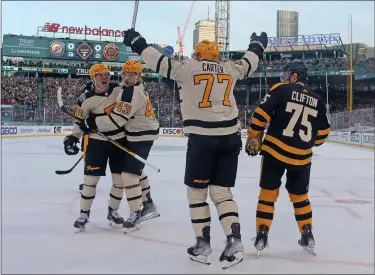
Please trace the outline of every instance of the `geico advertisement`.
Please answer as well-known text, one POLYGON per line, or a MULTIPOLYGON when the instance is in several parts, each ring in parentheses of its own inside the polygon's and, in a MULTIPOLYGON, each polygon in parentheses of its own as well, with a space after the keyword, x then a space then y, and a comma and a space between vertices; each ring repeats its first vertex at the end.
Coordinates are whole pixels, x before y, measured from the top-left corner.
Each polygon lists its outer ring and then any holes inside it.
POLYGON ((14 127, 10 126, 9 127, 7 126, 2 126, 1 129, 1 135, 4 136, 13 135, 17 135, 18 133, 18 129, 15 125, 14 127))
POLYGON ((161 128, 161 134, 164 135, 170 135, 172 136, 177 135, 181 135, 182 133, 182 129, 180 128, 161 128))

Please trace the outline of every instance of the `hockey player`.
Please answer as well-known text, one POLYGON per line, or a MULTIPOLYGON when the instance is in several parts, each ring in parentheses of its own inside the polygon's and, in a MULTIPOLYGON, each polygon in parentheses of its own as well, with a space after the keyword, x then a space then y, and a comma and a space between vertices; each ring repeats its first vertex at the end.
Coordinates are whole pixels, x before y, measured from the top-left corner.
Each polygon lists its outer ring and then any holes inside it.
POLYGON ((242 261, 243 246, 241 240, 240 227, 237 205, 230 190, 235 184, 238 160, 238 156, 242 147, 242 143, 239 131, 238 111, 233 93, 233 89, 237 80, 246 78, 257 69, 259 59, 268 43, 267 34, 263 33, 258 37, 254 32, 251 37, 249 47, 242 59, 234 63, 230 61, 224 62, 219 61, 219 51, 216 43, 205 40, 199 43, 196 47, 194 53, 195 58, 182 61, 171 60, 152 47, 147 44, 145 39, 138 32, 129 29, 125 32, 124 43, 143 58, 148 66, 158 74, 176 81, 180 90, 180 102, 184 128, 184 132, 189 134, 188 146, 186 159, 185 182, 187 189, 191 220, 196 238, 196 244, 186 250, 190 259, 210 265, 209 257, 212 252, 210 244, 210 230, 211 218, 209 205, 206 201, 209 194, 216 207, 224 232, 227 237, 226 245, 219 259, 224 269, 242 261))
MULTIPOLYGON (((85 163, 84 172, 84 180, 80 203, 81 213, 74 225, 78 232, 83 231, 89 220, 91 206, 96 194, 96 186, 101 176, 105 176, 108 159, 112 176, 113 184, 111 188, 109 202, 107 219, 110 227, 121 228, 125 220, 119 215, 118 211, 121 201, 124 187, 120 175, 121 173, 123 152, 103 138, 96 134, 92 133, 89 135, 84 135, 83 142, 84 159, 85 163)), ((110 73, 108 68, 102 64, 95 64, 88 70, 92 81, 86 85, 85 92, 79 97, 78 102, 74 109, 74 114, 81 119, 91 113, 97 116, 103 116, 108 112, 108 108, 114 101, 112 94, 113 89, 119 85, 110 83, 110 73)), ((75 125, 71 135, 64 138, 64 148, 67 155, 76 155, 79 151, 78 144, 83 132, 78 125, 75 125)), ((123 128, 112 125, 112 129, 104 133, 120 143, 125 143, 125 132, 123 128)))
POLYGON ((262 157, 259 200, 256 215, 256 228, 257 234, 254 245, 258 251, 258 256, 267 244, 269 231, 272 223, 275 203, 279 195, 279 189, 281 185, 281 179, 286 169, 286 186, 290 199, 293 204, 295 216, 301 235, 299 243, 303 248, 314 254, 313 249, 315 245, 312 229, 312 210, 308 197, 312 152, 312 147, 322 145, 330 131, 330 125, 327 119, 326 108, 321 98, 315 93, 307 90, 304 83, 308 75, 308 69, 304 61, 294 60, 287 64, 283 69, 282 82, 274 85, 266 95, 261 103, 255 110, 248 131, 248 136, 245 151, 252 156, 256 156, 260 150, 262 157), (269 126, 265 137, 262 143, 264 128, 268 122, 269 126))
MULTIPOLYGON (((154 141, 158 139, 159 133, 159 124, 157 120, 150 100, 144 89, 141 78, 142 66, 140 62, 133 60, 129 60, 122 66, 122 81, 121 86, 114 89, 113 94, 115 95, 113 103, 106 116, 89 116, 84 119, 82 127, 86 127, 88 131, 95 129, 102 132, 109 131, 113 124, 121 128, 125 127, 126 139, 124 146, 131 151, 145 159, 147 159, 154 141)), ((150 185, 143 171, 144 164, 125 152, 122 161, 121 179, 124 187, 130 210, 129 218, 123 223, 124 232, 131 232, 139 229, 139 223, 146 220, 160 216, 156 209, 150 194, 150 185), (141 184, 140 182, 139 177, 141 177, 141 184)))

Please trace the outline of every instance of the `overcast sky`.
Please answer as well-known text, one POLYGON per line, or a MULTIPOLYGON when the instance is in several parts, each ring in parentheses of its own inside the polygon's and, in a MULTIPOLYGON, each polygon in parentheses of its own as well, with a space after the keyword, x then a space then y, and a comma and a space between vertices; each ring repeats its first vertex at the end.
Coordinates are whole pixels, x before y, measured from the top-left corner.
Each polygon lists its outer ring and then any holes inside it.
MULTIPOLYGON (((230 50, 246 50, 251 32, 266 31, 269 36, 276 36, 276 17, 277 9, 299 11, 299 34, 340 33, 344 43, 348 42, 349 13, 353 15, 353 42, 362 42, 371 46, 374 46, 374 1, 327 1, 313 2, 283 1, 271 2, 231 1, 230 50)), ((37 31, 37 26, 42 26, 47 22, 79 27, 87 26, 93 28, 100 26, 103 28, 124 30, 130 27, 133 13, 134 1, 6 1, 2 1, 2 34, 11 34, 35 35, 37 31)), ((177 29, 179 25, 183 30, 192 1, 140 1, 137 20, 136 29, 145 37, 148 42, 172 45, 176 51, 177 29)), ((214 18, 215 1, 196 1, 184 39, 185 49, 184 55, 190 55, 193 47, 193 31, 196 21, 208 18, 208 9, 210 9, 210 18, 214 18)))

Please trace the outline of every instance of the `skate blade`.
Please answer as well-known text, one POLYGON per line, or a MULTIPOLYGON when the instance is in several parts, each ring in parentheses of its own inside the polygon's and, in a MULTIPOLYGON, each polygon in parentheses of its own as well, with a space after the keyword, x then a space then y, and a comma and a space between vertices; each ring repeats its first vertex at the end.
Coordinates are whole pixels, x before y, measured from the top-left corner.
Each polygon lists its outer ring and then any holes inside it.
POLYGON ((238 264, 242 262, 243 260, 243 256, 242 252, 237 252, 233 254, 234 255, 232 256, 236 258, 234 260, 230 262, 226 260, 225 259, 222 263, 222 269, 226 269, 233 266, 238 264))
POLYGON ((75 233, 80 233, 84 231, 85 231, 86 228, 84 227, 80 227, 82 228, 75 228, 75 233))
POLYGON ((310 254, 316 256, 316 254, 313 248, 305 247, 302 246, 303 250, 304 250, 310 254))
POLYGON ((189 254, 189 258, 193 261, 194 261, 208 265, 212 264, 211 263, 211 260, 209 256, 200 255, 196 256, 192 255, 189 254))
POLYGON ((126 233, 130 233, 132 232, 137 231, 141 228, 140 227, 139 225, 135 225, 134 227, 130 228, 123 228, 125 234, 126 233))
POLYGON ((301 240, 298 240, 298 243, 302 248, 304 250, 310 254, 316 256, 316 254, 314 250, 315 244, 313 244, 313 245, 309 247, 310 246, 302 246, 301 244, 301 240))
POLYGON ((108 226, 116 229, 121 229, 123 226, 122 222, 121 224, 116 224, 116 223, 112 221, 108 221, 108 226))
POLYGON ((161 215, 157 212, 153 212, 151 213, 150 213, 146 215, 141 217, 139 221, 140 222, 142 222, 152 219, 159 217, 161 215))

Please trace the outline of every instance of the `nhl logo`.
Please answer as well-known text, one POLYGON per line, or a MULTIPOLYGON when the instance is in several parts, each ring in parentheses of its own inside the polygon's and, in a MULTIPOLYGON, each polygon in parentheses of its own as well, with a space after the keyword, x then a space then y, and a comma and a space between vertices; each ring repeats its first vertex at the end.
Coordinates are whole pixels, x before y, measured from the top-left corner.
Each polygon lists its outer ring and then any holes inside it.
POLYGON ((104 47, 103 51, 103 55, 105 59, 110 60, 116 60, 118 58, 119 52, 119 47, 117 45, 113 44, 108 44, 104 47))

